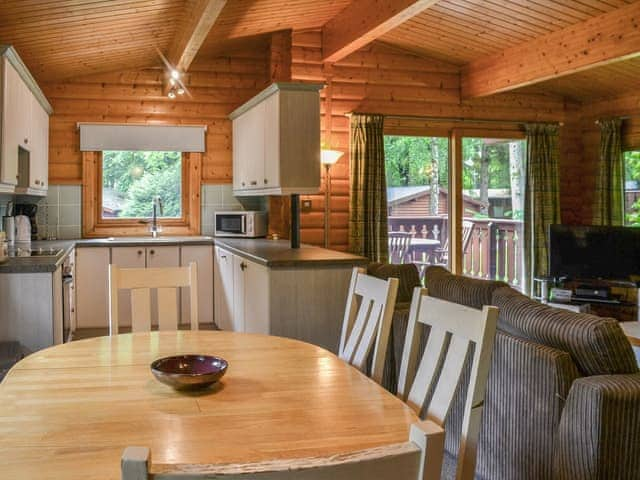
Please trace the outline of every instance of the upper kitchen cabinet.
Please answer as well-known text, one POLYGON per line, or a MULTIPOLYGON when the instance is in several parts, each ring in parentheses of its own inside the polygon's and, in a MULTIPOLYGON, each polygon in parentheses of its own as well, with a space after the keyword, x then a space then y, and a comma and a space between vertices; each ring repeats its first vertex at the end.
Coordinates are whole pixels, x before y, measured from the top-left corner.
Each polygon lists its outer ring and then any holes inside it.
POLYGON ((48 162, 49 116, 52 112, 52 108, 26 67, 13 48, 9 46, 0 46, 0 104, 1 108, 0 125, 1 136, 0 147, 0 192, 13 193, 23 193, 37 195, 46 195, 48 180, 48 162))
POLYGON ((242 196, 263 195, 312 194, 317 193, 320 187, 320 108, 319 91, 323 85, 291 83, 274 83, 230 114, 233 124, 233 182, 234 194, 242 196))

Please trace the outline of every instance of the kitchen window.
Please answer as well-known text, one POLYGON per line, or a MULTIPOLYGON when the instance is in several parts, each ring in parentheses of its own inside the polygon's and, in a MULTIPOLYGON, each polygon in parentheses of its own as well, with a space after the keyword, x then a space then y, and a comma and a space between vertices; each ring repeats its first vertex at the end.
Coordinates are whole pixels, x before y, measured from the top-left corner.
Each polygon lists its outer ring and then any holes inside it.
POLYGON ((624 152, 624 166, 625 174, 624 191, 625 225, 629 226, 640 227, 640 150, 633 150, 624 152))
POLYGON ((82 162, 83 186, 82 231, 83 237, 134 236, 150 236, 150 221, 155 203, 159 226, 163 235, 195 235, 200 233, 200 195, 202 162, 205 149, 206 126, 91 123, 79 123, 82 162), (162 202, 162 213, 158 208, 162 202))
POLYGON ((147 219, 152 216, 152 205, 155 198, 159 198, 163 209, 157 212, 158 218, 182 218, 182 153, 177 151, 133 151, 107 150, 102 152, 102 218, 130 218, 147 219))

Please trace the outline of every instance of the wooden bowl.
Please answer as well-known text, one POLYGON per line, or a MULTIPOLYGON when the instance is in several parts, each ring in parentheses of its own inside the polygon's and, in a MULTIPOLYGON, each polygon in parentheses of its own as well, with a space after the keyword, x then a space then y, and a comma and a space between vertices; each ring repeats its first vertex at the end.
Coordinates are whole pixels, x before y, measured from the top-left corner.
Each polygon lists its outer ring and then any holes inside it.
POLYGON ((227 361, 219 357, 204 355, 180 355, 162 358, 154 361, 151 365, 151 370, 154 376, 161 382, 172 387, 177 390, 191 390, 207 388, 219 380, 226 372, 228 365, 227 361))

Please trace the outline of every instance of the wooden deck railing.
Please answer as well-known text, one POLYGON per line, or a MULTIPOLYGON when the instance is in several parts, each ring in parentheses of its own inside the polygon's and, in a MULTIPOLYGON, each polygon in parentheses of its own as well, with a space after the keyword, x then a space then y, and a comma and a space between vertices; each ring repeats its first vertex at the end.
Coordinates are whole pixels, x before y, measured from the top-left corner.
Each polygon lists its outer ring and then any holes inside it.
MULTIPOLYGON (((522 270, 522 247, 523 241, 522 222, 517 220, 488 218, 465 218, 465 220, 472 221, 474 226, 470 240, 464 253, 463 268, 463 274, 477 278, 497 280, 503 281, 517 288, 521 288, 522 270)), ((389 217, 389 231, 404 231, 413 233, 416 238, 436 238, 443 244, 447 234, 448 216, 429 216, 418 218, 396 217, 389 217)))

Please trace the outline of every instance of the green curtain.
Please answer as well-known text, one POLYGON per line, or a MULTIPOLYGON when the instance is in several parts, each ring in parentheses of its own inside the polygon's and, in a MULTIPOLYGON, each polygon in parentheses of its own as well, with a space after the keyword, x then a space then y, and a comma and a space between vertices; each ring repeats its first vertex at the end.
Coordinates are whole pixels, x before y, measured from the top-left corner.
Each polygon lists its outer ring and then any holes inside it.
POLYGON ((560 223, 559 185, 558 164, 559 155, 558 142, 558 126, 547 124, 529 124, 525 126, 527 141, 527 169, 525 195, 524 228, 524 255, 525 281, 524 288, 526 293, 530 293, 533 278, 539 276, 546 276, 548 272, 548 225, 560 223))
POLYGON ((359 114, 352 114, 350 124, 350 205, 349 228, 349 252, 367 257, 374 262, 386 262, 388 258, 387 210, 384 145, 383 124, 384 119, 382 115, 359 114))
POLYGON ((621 119, 602 119, 598 122, 601 130, 599 156, 599 168, 595 192, 593 219, 593 225, 624 225, 624 199, 623 195, 624 181, 624 169, 621 142, 621 119))

